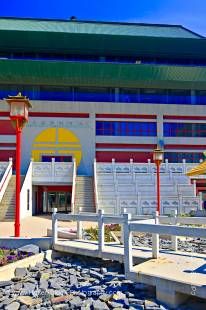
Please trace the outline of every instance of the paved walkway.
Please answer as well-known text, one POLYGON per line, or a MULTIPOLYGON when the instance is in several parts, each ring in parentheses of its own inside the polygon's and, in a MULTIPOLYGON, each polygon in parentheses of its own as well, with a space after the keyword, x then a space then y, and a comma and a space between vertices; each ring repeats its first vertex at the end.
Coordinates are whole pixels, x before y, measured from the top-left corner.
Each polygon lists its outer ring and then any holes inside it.
MULTIPOLYGON (((34 216, 26 218, 22 220, 21 221, 21 236, 24 237, 42 237, 47 236, 47 229, 52 227, 52 225, 51 216, 45 216, 41 215, 43 216, 34 216)), ((14 236, 14 222, 0 222, 0 237, 7 237, 14 236)), ((58 227, 68 227, 68 229, 76 229, 76 222, 63 222, 59 221, 58 223, 58 227)), ((92 226, 96 226, 96 223, 84 222, 82 227, 88 228, 92 226)))

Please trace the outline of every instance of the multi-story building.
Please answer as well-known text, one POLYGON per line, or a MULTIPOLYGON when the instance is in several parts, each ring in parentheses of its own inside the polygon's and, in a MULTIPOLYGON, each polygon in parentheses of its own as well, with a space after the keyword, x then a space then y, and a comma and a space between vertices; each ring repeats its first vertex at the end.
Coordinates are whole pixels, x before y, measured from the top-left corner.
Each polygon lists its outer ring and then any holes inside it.
POLYGON ((75 157, 78 168, 78 174, 92 176, 94 157, 97 161, 110 162, 114 157, 117 162, 129 162, 131 157, 136 162, 146 162, 148 158, 152 158, 152 151, 158 144, 162 147, 169 162, 180 162, 183 158, 188 162, 198 162, 202 157, 202 153, 205 148, 206 126, 206 38, 179 25, 142 24, 69 20, 51 20, 0 18, 0 160, 4 161, 11 157, 15 158, 15 133, 8 116, 8 108, 4 100, 9 95, 15 95, 20 91, 30 99, 33 107, 30 112, 29 122, 23 132, 22 151, 22 173, 26 173, 31 157, 36 161, 51 161, 52 156, 58 161, 70 162, 75 157))

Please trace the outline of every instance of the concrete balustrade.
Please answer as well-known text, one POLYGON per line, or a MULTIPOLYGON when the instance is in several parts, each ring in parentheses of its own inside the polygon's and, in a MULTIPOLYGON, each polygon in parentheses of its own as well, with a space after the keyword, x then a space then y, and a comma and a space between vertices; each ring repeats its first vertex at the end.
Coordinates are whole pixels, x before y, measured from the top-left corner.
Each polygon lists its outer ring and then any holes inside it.
MULTIPOLYGON (((191 295, 191 286, 190 282, 192 279, 185 271, 186 264, 188 270, 196 270, 205 264, 205 255, 198 255, 190 257, 191 254, 187 254, 181 255, 181 252, 177 252, 177 236, 185 236, 195 238, 206 238, 206 232, 205 228, 199 228, 180 226, 182 224, 189 224, 206 225, 206 218, 192 218, 178 217, 175 211, 171 217, 162 216, 148 217, 132 217, 131 214, 125 213, 119 216, 104 214, 104 210, 99 210, 97 214, 57 214, 55 208, 52 218, 53 248, 58 251, 89 256, 109 259, 119 261, 123 263, 126 277, 132 280, 156 286, 157 298, 175 309, 188 295, 191 295), (77 221, 77 240, 65 241, 58 240, 58 221, 77 221), (124 239, 123 244, 124 245, 104 242, 105 229, 105 224, 115 224, 115 223, 123 226, 121 239, 124 239), (152 251, 146 248, 143 251, 142 248, 132 246, 132 237, 134 232, 140 232, 152 234, 152 251), (97 242, 82 240, 82 230, 83 222, 96 222, 98 227, 98 238, 97 242), (171 250, 163 251, 159 250, 159 239, 161 235, 171 236, 172 243, 171 250)), ((194 277, 193 281, 197 288, 196 293, 197 297, 205 298, 206 294, 206 288, 200 286, 206 281, 206 275, 202 274, 198 277, 194 277)))

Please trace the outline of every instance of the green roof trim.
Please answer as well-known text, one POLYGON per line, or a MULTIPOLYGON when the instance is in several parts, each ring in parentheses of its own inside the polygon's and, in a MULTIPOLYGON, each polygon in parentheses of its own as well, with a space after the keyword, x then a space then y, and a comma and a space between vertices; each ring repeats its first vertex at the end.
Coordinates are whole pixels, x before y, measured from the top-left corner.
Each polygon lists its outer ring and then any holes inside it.
POLYGON ((0 60, 0 78, 1 84, 38 85, 54 85, 58 86, 62 85, 79 86, 118 87, 148 87, 163 88, 194 89, 206 89, 206 67, 191 67, 158 65, 124 64, 87 63, 73 62, 39 61, 21 60, 0 60))
POLYGON ((28 32, 32 31, 41 32, 68 33, 85 34, 115 35, 134 36, 152 36, 157 37, 180 38, 200 38, 201 36, 179 25, 150 24, 138 23, 130 23, 108 22, 81 21, 75 20, 48 20, 38 19, 4 18, 0 18, 0 30, 24 31, 28 32))

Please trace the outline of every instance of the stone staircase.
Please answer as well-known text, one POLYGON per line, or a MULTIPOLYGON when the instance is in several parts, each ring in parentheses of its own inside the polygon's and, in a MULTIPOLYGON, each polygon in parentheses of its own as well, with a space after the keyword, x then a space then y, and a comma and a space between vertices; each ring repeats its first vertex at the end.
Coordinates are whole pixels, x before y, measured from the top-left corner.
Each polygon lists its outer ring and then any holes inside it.
MULTIPOLYGON (((12 175, 8 185, 1 202, 0 203, 0 221, 13 221, 15 216, 15 198, 16 188, 15 190, 16 182, 16 176, 14 175, 12 175)), ((25 177, 26 176, 21 176, 21 186, 23 182, 25 177)))
POLYGON ((76 179, 76 183, 75 202, 75 213, 83 213, 81 212, 96 213, 94 199, 93 178, 94 177, 84 176, 77 176, 76 179))

